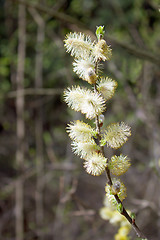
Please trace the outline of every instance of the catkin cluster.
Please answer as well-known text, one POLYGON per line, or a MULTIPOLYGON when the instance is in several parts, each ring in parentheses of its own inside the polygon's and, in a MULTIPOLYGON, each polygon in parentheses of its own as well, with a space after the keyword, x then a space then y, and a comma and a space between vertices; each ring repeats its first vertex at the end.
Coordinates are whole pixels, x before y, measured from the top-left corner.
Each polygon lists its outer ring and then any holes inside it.
MULTIPOLYGON (((111 174, 115 176, 119 176, 125 173, 130 166, 130 159, 126 156, 122 154, 113 156, 109 159, 105 157, 103 149, 105 145, 114 149, 120 148, 128 139, 131 134, 131 131, 129 126, 123 122, 109 124, 106 128, 103 128, 104 116, 107 101, 112 98, 117 87, 117 82, 106 76, 102 76, 100 69, 102 62, 110 60, 112 55, 112 51, 110 47, 103 38, 104 36, 104 27, 100 26, 96 30, 97 41, 92 41, 90 36, 86 35, 83 33, 76 33, 76 32, 67 34, 64 41, 64 45, 67 51, 74 58, 73 65, 73 71, 77 74, 79 78, 89 83, 89 88, 81 86, 72 86, 67 88, 64 92, 64 98, 66 103, 74 110, 82 113, 86 119, 94 119, 92 127, 86 122, 78 120, 70 123, 67 127, 67 132, 72 141, 71 145, 74 153, 83 159, 86 172, 95 176, 99 176, 108 168, 111 174)), ((105 190, 109 200, 114 204, 115 202, 114 195, 118 195, 121 201, 126 197, 126 189, 124 185, 120 180, 115 178, 113 180, 113 184, 106 185, 105 190)))

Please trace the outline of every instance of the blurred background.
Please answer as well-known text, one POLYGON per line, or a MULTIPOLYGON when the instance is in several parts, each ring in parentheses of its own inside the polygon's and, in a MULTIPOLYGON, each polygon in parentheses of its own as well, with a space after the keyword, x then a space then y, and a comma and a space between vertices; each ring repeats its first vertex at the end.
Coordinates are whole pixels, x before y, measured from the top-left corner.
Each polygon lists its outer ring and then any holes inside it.
MULTIPOLYGON (((136 213, 138 225, 148 238, 154 240, 160 239, 160 4, 159 0, 112 0, 8 0, 0 0, 0 156, 0 239, 7 240, 64 240, 106 240, 114 239, 117 228, 106 221, 102 220, 99 215, 99 209, 103 206, 104 188, 106 181, 105 174, 98 177, 89 176, 84 170, 82 160, 72 154, 70 140, 65 131, 66 125, 74 119, 83 119, 82 115, 69 109, 63 101, 63 90, 68 86, 80 84, 88 86, 86 82, 81 82, 72 70, 72 58, 65 52, 63 41, 66 34, 71 31, 84 32, 92 36, 93 41, 96 26, 104 25, 106 32, 105 39, 114 51, 111 61, 104 63, 104 75, 113 78, 119 83, 115 96, 109 101, 105 115, 106 125, 111 122, 124 121, 132 127, 132 135, 124 147, 116 152, 126 154, 132 159, 132 166, 122 178, 128 190, 128 196, 124 203, 126 208, 136 213)), ((109 148, 105 150, 108 156, 116 153, 109 148)), ((131 239, 136 239, 135 233, 131 231, 131 239)))

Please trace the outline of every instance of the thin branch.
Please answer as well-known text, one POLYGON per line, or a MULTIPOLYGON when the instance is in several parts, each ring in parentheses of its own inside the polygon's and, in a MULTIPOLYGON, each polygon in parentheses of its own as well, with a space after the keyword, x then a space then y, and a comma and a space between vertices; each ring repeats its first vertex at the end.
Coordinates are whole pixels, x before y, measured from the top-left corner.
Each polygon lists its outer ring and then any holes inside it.
POLYGON ((89 216, 94 216, 96 213, 96 211, 91 209, 86 209, 88 210, 84 210, 74 211, 69 215, 78 217, 81 216, 86 216, 84 217, 89 216))
POLYGON ((60 200, 61 203, 64 203, 70 200, 74 194, 76 192, 78 183, 77 179, 73 179, 71 189, 64 195, 66 196, 63 196, 60 200))
POLYGON ((58 95, 62 93, 63 91, 63 89, 59 88, 54 89, 40 88, 29 88, 25 89, 21 89, 14 91, 9 92, 1 97, 15 98, 17 95, 22 96, 33 95, 37 96, 44 95, 58 95))
MULTIPOLYGON (((7 184, 2 188, 1 189, 1 195, 6 194, 6 195, 12 192, 14 189, 16 185, 17 181, 22 181, 24 182, 30 178, 35 176, 36 174, 36 168, 33 168, 26 170, 23 174, 19 175, 15 180, 11 179, 13 180, 8 184, 7 184)), ((55 164, 49 164, 44 167, 46 167, 46 171, 48 172, 59 171, 67 171, 71 172, 76 170, 76 165, 67 163, 61 164, 63 163, 58 164, 54 163, 55 164)), ((43 177, 44 179, 46 176, 46 174, 45 173, 43 177)), ((42 183, 43 181, 43 179, 42 178, 42 183)))

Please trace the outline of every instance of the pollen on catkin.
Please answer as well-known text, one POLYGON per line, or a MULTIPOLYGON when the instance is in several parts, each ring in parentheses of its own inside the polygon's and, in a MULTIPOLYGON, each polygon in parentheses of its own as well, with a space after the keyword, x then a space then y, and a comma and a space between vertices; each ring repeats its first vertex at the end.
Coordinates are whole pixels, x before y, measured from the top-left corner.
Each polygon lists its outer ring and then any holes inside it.
POLYGON ((68 105, 70 107, 74 110, 76 111, 80 111, 81 109, 81 105, 83 104, 83 100, 82 97, 84 94, 84 89, 79 86, 72 86, 72 88, 69 88, 69 86, 66 90, 65 88, 64 95, 64 100, 68 105))
POLYGON ((67 132, 68 133, 70 138, 73 140, 83 142, 89 141, 94 134, 95 131, 89 124, 85 123, 82 121, 76 120, 78 121, 71 122, 69 125, 68 123, 67 132))
POLYGON ((105 101, 101 95, 88 89, 82 88, 78 86, 78 87, 67 88, 64 93, 64 99, 65 101, 68 105, 70 107, 74 110, 77 111, 81 111, 82 114, 85 114, 86 118, 91 119, 95 118, 97 114, 98 115, 100 115, 104 111, 106 107, 105 105, 105 101))
POLYGON ((86 118, 91 119, 95 118, 98 114, 99 115, 104 112, 106 107, 105 102, 105 101, 101 95, 95 92, 93 92, 90 90, 88 90, 87 94, 83 96, 84 102, 84 103, 81 108, 81 112, 86 115, 86 118))
POLYGON ((118 181, 114 181, 112 186, 111 187, 113 196, 114 195, 115 195, 119 193, 121 186, 121 185, 120 181, 116 180, 118 181))
POLYGON ((66 39, 64 40, 65 44, 64 45, 67 50, 71 55, 71 56, 75 56, 77 58, 83 58, 83 59, 89 56, 90 54, 90 52, 93 48, 93 44, 91 40, 90 36, 86 35, 82 33, 78 33, 74 32, 75 33, 70 33, 66 35, 66 39))
POLYGON ((112 55, 112 48, 111 50, 110 45, 109 47, 104 39, 100 39, 102 40, 99 40, 97 44, 94 47, 93 51, 93 55, 94 55, 96 60, 104 60, 102 61, 110 60, 110 59, 112 55))
POLYGON ((103 220, 108 220, 112 219, 113 214, 114 214, 113 210, 109 207, 104 207, 100 209, 100 215, 103 220))
POLYGON ((95 63, 93 58, 90 57, 86 59, 75 59, 75 61, 73 63, 73 70, 79 77, 85 81, 86 81, 91 84, 92 84, 96 83, 97 79, 97 76, 95 72, 95 63))
POLYGON ((104 146, 107 142, 107 146, 112 147, 110 148, 115 148, 115 149, 119 148, 127 141, 129 136, 131 135, 131 131, 129 126, 123 122, 119 122, 121 123, 115 123, 108 125, 104 133, 104 135, 101 141, 101 145, 103 145, 104 146))
POLYGON ((87 155, 91 155, 94 152, 96 152, 100 150, 100 148, 95 142, 93 139, 91 139, 85 142, 78 141, 74 141, 71 143, 72 149, 73 152, 81 158, 85 158, 87 155))
POLYGON ((119 176, 123 174, 129 169, 130 165, 131 165, 130 160, 127 156, 125 156, 122 154, 119 155, 121 156, 115 156, 117 155, 112 156, 108 166, 112 174, 116 176, 119 176))
POLYGON ((88 156, 85 158, 84 165, 85 170, 86 168, 87 173, 95 176, 99 176, 100 175, 104 172, 107 165, 107 159, 100 153, 95 152, 90 155, 86 155, 88 156))
POLYGON ((129 240, 130 238, 128 235, 131 229, 131 227, 128 223, 127 225, 123 226, 120 227, 117 234, 115 236, 115 240, 129 240))
POLYGON ((97 90, 102 93, 102 94, 105 99, 105 100, 109 100, 114 94, 117 87, 117 83, 116 81, 111 79, 111 78, 106 77, 106 78, 103 77, 98 81, 97 86, 97 90))
POLYGON ((113 185, 111 186, 108 184, 107 183, 105 187, 106 195, 108 199, 111 203, 111 204, 116 205, 117 205, 117 204, 116 200, 114 196, 115 194, 118 195, 119 199, 122 201, 126 198, 127 194, 126 193, 126 188, 124 184, 118 179, 114 178, 113 181, 113 185), (116 189, 117 186, 117 191, 116 189))

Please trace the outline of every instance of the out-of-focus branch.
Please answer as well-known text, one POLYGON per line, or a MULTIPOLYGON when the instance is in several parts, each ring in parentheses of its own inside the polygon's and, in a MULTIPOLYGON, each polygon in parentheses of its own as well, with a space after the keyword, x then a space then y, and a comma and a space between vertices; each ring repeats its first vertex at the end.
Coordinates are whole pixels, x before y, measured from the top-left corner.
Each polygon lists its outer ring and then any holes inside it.
MULTIPOLYGON (((32 177, 34 177, 36 173, 36 169, 34 168, 33 168, 26 170, 23 174, 18 176, 17 179, 13 180, 8 184, 1 188, 1 194, 8 194, 13 191, 16 185, 17 181, 23 181, 23 182, 27 180, 32 177)), ((76 170, 76 166, 75 164, 63 163, 65 164, 60 163, 52 164, 46 165, 46 170, 48 174, 48 172, 59 171, 70 171, 68 172, 74 171, 76 170)), ((47 178, 45 173, 41 182, 43 183, 43 179, 47 178)))
MULTIPOLYGON (((18 91, 24 88, 24 71, 25 59, 26 37, 26 8, 24 4, 19 4, 18 15, 18 58, 17 71, 16 82, 17 86, 16 107, 17 118, 16 125, 17 143, 16 158, 16 162, 19 172, 23 172, 24 158, 24 145, 25 133, 24 112, 24 96, 17 94, 19 93, 18 91)), ((20 179, 16 182, 15 191, 15 212, 16 222, 15 220, 16 228, 16 240, 23 240, 24 238, 24 217, 23 208, 24 210, 23 201, 23 183, 22 179, 20 179)))
POLYGON ((20 96, 35 95, 35 96, 46 95, 50 96, 51 95, 58 95, 62 93, 63 91, 63 89, 59 88, 54 89, 38 88, 34 89, 36 88, 28 88, 26 89, 21 89, 14 91, 9 92, 5 95, 1 97, 3 97, 14 98, 18 95, 17 94, 20 96))
MULTIPOLYGON (((35 123, 35 130, 36 150, 36 173, 37 177, 36 182, 36 192, 35 196, 36 202, 36 219, 37 227, 39 228, 43 227, 44 214, 43 205, 43 189, 42 179, 44 172, 44 166, 43 145, 43 110, 41 105, 39 108, 36 108, 35 123)), ((44 41, 45 35, 45 23, 43 19, 35 8, 29 8, 29 10, 33 18, 37 25, 37 33, 36 52, 35 73, 35 88, 41 88, 43 85, 43 53, 42 46, 44 41)), ((42 239, 41 237, 40 235, 40 239, 42 239)))
POLYGON ((115 44, 115 45, 124 49, 129 53, 141 59, 147 60, 159 66, 160 66, 160 58, 153 53, 145 50, 146 49, 141 49, 137 47, 132 45, 125 42, 122 42, 110 36, 109 37, 105 37, 113 44, 115 44))
MULTIPOLYGON (((37 10, 47 14, 48 16, 57 18, 59 20, 65 23, 65 24, 69 24, 69 28, 72 30, 76 30, 74 29, 81 31, 86 32, 92 36, 93 36, 93 34, 91 30, 87 28, 85 24, 75 18, 68 15, 64 13, 55 11, 54 9, 51 9, 45 6, 40 4, 36 4, 29 2, 21 0, 15 0, 15 2, 23 3, 24 4, 28 7, 36 8, 37 10)), ((160 58, 156 54, 141 48, 132 45, 125 42, 122 42, 112 37, 107 35, 106 38, 111 44, 115 44, 117 47, 121 47, 122 48, 134 56, 141 59, 147 60, 159 66, 160 66, 160 58)))
POLYGON ((30 2, 21 0, 10 0, 12 1, 20 3, 23 3, 26 7, 33 8, 34 8, 41 12, 45 13, 51 17, 54 17, 60 20, 61 21, 68 23, 72 23, 72 24, 80 26, 85 29, 85 25, 78 20, 62 12, 57 12, 55 9, 44 6, 45 5, 30 2))
POLYGON ((96 211, 91 209, 86 209, 88 210, 83 210, 75 211, 71 213, 71 216, 76 216, 77 217, 82 216, 86 216, 84 217, 89 216, 94 216, 96 213, 96 211))

